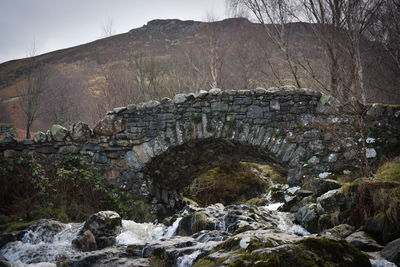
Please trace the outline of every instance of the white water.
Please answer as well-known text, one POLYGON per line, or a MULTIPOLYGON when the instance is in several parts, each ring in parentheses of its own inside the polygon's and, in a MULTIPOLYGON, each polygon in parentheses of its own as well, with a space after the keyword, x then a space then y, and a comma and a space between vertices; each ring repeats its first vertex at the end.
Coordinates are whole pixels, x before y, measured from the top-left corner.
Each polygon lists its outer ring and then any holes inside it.
POLYGON ((276 211, 282 206, 283 206, 284 203, 282 202, 278 202, 276 203, 272 203, 267 205, 266 207, 267 209, 272 211, 276 211))
POLYGON ((177 259, 177 266, 180 267, 188 267, 192 266, 193 263, 201 253, 201 251, 200 250, 196 250, 196 251, 190 254, 182 256, 177 259))
POLYGON ((5 258, 16 266, 56 266, 49 262, 54 262, 64 257, 73 255, 77 252, 71 246, 72 241, 77 235, 83 224, 70 223, 61 231, 51 238, 47 236, 46 238, 41 228, 35 232, 29 231, 25 234, 21 241, 9 242, 0 252, 5 258), (31 263, 30 265, 26 265, 23 263, 31 263))
POLYGON ((272 203, 265 206, 265 208, 271 211, 275 211, 273 212, 278 216, 279 220, 279 224, 277 225, 278 229, 284 232, 299 234, 303 236, 312 235, 306 229, 299 225, 293 223, 293 217, 290 213, 277 211, 284 203, 280 202, 276 203, 272 203))
POLYGON ((143 223, 137 223, 133 221, 129 220, 122 220, 122 232, 116 238, 116 243, 119 245, 125 245, 140 244, 148 242, 154 240, 160 240, 158 239, 174 236, 178 227, 180 220, 183 218, 179 216, 171 226, 167 228, 163 224, 143 223))
MULTIPOLYGON (((42 267, 55 266, 54 262, 62 258, 70 257, 82 253, 72 248, 72 241, 78 234, 83 224, 70 223, 61 231, 54 236, 46 236, 42 228, 34 232, 29 230, 24 236, 21 241, 9 242, 0 252, 7 260, 17 267, 23 267, 27 266, 42 267)), ((179 217, 169 228, 161 224, 143 223, 137 223, 133 221, 126 220, 122 220, 122 233, 116 237, 116 241, 117 245, 142 244, 154 240, 158 240, 162 238, 174 236, 180 221, 183 217, 179 217)))

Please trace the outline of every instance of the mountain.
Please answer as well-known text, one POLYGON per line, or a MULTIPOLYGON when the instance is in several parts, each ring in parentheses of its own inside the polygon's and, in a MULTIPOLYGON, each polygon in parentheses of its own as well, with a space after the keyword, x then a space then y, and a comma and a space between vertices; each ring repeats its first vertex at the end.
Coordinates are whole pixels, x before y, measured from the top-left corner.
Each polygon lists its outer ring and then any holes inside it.
MULTIPOLYGON (((266 36, 262 25, 254 23, 242 18, 233 18, 214 22, 182 21, 174 19, 160 20, 152 20, 142 27, 120 34, 101 39, 85 44, 40 55, 35 57, 10 61, 0 64, 0 122, 13 123, 22 131, 23 125, 20 98, 25 95, 28 81, 40 80, 45 93, 41 94, 37 120, 33 122, 32 130, 47 129, 54 123, 59 123, 67 126, 76 121, 81 120, 93 124, 111 108, 151 99, 158 99, 181 92, 192 92, 217 86, 223 89, 238 89, 253 88, 258 86, 269 87, 281 84, 293 84, 294 80, 291 71, 282 51, 266 36)), ((291 54, 297 61, 296 69, 301 86, 318 89, 321 81, 325 83, 329 80, 329 61, 313 31, 313 25, 304 23, 292 23, 287 25, 291 54)), ((377 62, 376 51, 381 50, 380 45, 366 40, 363 43, 363 65, 365 74, 368 100, 374 102, 400 103, 400 96, 396 95, 397 85, 389 76, 388 71, 377 62)), ((344 63, 343 73, 349 70, 344 63)), ((343 63, 347 60, 344 54, 343 63)))

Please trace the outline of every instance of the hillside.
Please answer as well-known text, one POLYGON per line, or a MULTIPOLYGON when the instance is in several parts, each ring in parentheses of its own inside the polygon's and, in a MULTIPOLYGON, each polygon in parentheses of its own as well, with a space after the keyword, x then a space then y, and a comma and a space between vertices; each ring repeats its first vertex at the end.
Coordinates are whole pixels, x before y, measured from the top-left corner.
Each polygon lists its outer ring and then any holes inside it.
MULTIPOLYGON (((287 64, 281 52, 266 36, 261 25, 252 23, 245 19, 236 18, 210 23, 193 21, 167 20, 154 20, 139 28, 120 34, 75 47, 59 50, 34 57, 6 62, 0 65, 0 122, 16 124, 18 130, 23 128, 19 100, 29 78, 39 72, 45 73, 43 85, 45 92, 41 97, 38 118, 33 125, 33 130, 48 129, 53 122, 68 126, 79 119, 92 125, 110 109, 132 103, 161 98, 183 92, 192 92, 217 86, 223 89, 238 89, 275 86, 294 83, 287 64)), ((303 23, 288 24, 289 41, 294 57, 305 65, 312 67, 313 73, 298 69, 302 87, 318 89, 319 84, 315 80, 327 82, 329 65, 326 57, 313 33, 312 25, 303 23)), ((400 103, 400 97, 396 92, 397 84, 384 67, 377 68, 377 60, 375 52, 380 46, 366 40, 363 44, 363 56, 368 98, 369 102, 400 103)))

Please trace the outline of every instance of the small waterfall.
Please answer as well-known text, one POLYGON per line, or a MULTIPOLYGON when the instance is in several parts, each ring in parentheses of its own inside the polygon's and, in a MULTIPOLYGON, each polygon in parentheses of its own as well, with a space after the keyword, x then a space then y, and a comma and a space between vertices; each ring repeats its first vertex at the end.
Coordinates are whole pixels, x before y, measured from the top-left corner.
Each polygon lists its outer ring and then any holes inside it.
POLYGON ((165 233, 163 237, 170 237, 175 235, 180 222, 181 221, 183 217, 178 217, 171 226, 167 228, 167 232, 165 233))
POLYGON ((177 260, 177 266, 180 267, 190 267, 194 264, 193 263, 201 253, 201 251, 200 250, 196 250, 196 251, 190 254, 181 256, 177 260))
POLYGON ((71 243, 78 233, 83 224, 71 223, 65 225, 64 229, 52 236, 44 232, 44 229, 40 228, 35 231, 28 231, 24 236, 21 241, 9 242, 0 252, 5 258, 16 266, 28 266, 27 264, 36 264, 31 266, 56 266, 50 262, 54 262, 59 259, 74 255, 77 252, 72 248, 71 243))
POLYGON ((133 221, 129 220, 122 220, 122 232, 116 237, 116 241, 118 245, 128 245, 142 243, 147 242, 152 240, 156 240, 160 239, 165 231, 165 226, 160 224, 146 223, 137 223, 133 221))
POLYGON ((303 236, 312 235, 308 231, 301 226, 293 223, 293 215, 287 212, 282 212, 277 210, 285 203, 278 202, 276 203, 271 203, 265 206, 266 209, 274 212, 274 213, 279 219, 279 224, 277 225, 278 229, 284 232, 293 233, 299 234, 303 236))
POLYGON ((116 238, 116 243, 119 245, 126 245, 139 244, 151 241, 169 237, 174 236, 179 225, 179 223, 182 219, 182 217, 178 217, 170 227, 166 228, 163 224, 143 223, 137 223, 133 221, 129 220, 122 220, 122 232, 116 238))

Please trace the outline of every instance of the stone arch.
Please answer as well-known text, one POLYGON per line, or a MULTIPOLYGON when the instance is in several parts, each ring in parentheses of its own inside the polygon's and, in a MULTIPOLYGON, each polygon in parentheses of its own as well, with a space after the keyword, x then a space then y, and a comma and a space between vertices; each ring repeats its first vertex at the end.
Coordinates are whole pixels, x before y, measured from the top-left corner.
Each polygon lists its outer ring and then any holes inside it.
POLYGON ((288 173, 292 184, 297 184, 301 182, 303 165, 307 157, 307 146, 310 139, 314 138, 315 133, 309 132, 319 100, 320 94, 306 89, 285 88, 278 90, 270 90, 260 89, 249 91, 222 91, 216 89, 196 95, 178 95, 172 100, 164 99, 161 104, 153 103, 153 117, 149 116, 148 128, 144 127, 138 130, 138 126, 142 121, 137 121, 127 118, 127 133, 142 135, 151 133, 155 137, 147 136, 148 140, 132 147, 132 151, 127 151, 126 160, 131 171, 122 179, 128 183, 133 180, 141 180, 142 192, 148 192, 160 200, 170 209, 174 209, 178 202, 180 190, 200 174, 223 163, 233 161, 247 161, 264 163, 272 165, 288 173), (304 132, 308 132, 309 137, 302 136, 304 132), (163 105, 161 109, 156 108, 163 105))

